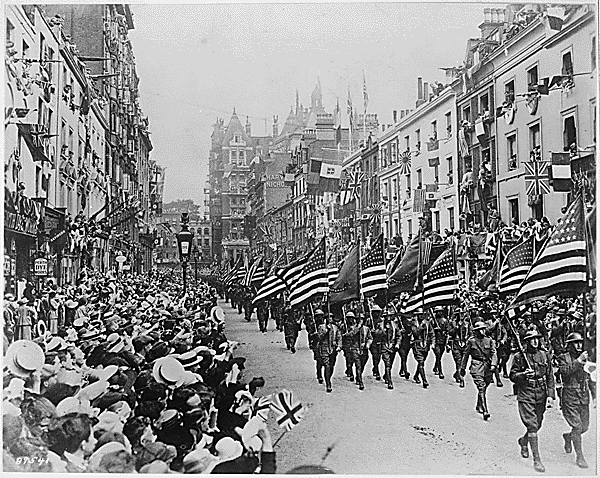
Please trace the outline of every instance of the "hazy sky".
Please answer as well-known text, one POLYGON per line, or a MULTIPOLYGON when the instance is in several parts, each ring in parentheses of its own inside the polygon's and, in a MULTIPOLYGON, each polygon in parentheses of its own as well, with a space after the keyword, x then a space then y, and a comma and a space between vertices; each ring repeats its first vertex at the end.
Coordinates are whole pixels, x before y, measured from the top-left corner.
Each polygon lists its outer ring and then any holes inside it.
POLYGON ((280 130, 295 99, 296 87, 303 105, 309 105, 311 93, 320 75, 325 109, 332 113, 338 97, 342 108, 343 124, 347 126, 346 105, 349 86, 355 108, 362 112, 362 78, 364 69, 369 97, 368 113, 378 113, 380 123, 392 124, 392 110, 415 108, 418 75, 428 82, 444 81, 444 72, 438 68, 460 65, 464 60, 466 39, 479 36, 478 25, 483 21, 484 4, 453 3, 244 4, 200 4, 196 5, 148 4, 132 5, 135 29, 130 32, 140 79, 141 107, 149 118, 154 160, 167 167, 164 200, 191 198, 201 204, 207 175, 212 123, 221 116, 228 122, 234 107, 244 124, 246 115, 250 116, 253 134, 264 135, 266 118, 268 134, 272 131, 272 116, 279 115, 280 130))

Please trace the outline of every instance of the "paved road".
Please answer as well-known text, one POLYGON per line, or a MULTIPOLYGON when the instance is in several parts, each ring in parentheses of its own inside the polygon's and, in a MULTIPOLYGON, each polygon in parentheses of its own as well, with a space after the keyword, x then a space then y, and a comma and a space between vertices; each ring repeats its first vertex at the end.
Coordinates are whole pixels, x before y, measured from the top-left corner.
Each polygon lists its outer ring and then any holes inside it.
MULTIPOLYGON (((343 357, 339 356, 333 380, 333 393, 327 395, 324 385, 319 385, 315 377, 314 364, 308 345, 306 331, 301 331, 296 355, 287 351, 282 333, 276 330, 271 320, 267 334, 260 333, 255 317, 249 324, 226 303, 220 302, 226 313, 226 331, 228 338, 241 342, 235 355, 247 357, 246 379, 261 375, 267 382, 261 393, 270 394, 283 387, 293 391, 306 408, 303 421, 284 436, 276 447, 279 473, 283 473, 300 464, 322 464, 341 474, 424 474, 535 475, 531 459, 521 459, 516 439, 524 433, 510 383, 506 379, 504 388, 490 387, 488 397, 491 418, 487 423, 474 410, 477 391, 469 378, 463 390, 449 376, 455 371, 450 353, 444 356, 446 379, 442 381, 431 373, 434 359, 431 353, 425 366, 431 387, 425 389, 411 381, 395 377, 395 389, 390 391, 383 382, 378 382, 370 375, 371 363, 366 364, 365 390, 361 391, 344 377, 343 357), (329 447, 333 448, 323 462, 323 458, 329 447)), ((590 468, 582 471, 574 463, 576 455, 563 453, 561 434, 569 430, 557 406, 547 411, 543 427, 539 433, 542 459, 548 475, 594 475, 596 468, 597 432, 596 409, 592 407, 593 421, 589 432, 584 435, 584 449, 590 468)), ((274 423, 269 423, 274 441, 282 434, 274 423)), ((409 359, 409 371, 414 372, 416 365, 411 355, 409 359)), ((399 371, 399 359, 394 363, 394 375, 399 371)))

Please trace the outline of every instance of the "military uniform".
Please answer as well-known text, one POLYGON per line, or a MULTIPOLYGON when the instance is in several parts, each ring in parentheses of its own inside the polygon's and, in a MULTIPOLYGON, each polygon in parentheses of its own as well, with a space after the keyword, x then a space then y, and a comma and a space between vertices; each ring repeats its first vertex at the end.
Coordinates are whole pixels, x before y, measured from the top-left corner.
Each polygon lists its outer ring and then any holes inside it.
POLYGON ((381 361, 382 353, 382 346, 384 338, 385 332, 383 326, 383 321, 380 319, 374 319, 374 325, 371 331, 372 339, 372 343, 369 349, 371 354, 372 360, 372 373, 376 380, 381 380, 380 370, 379 366, 381 361))
POLYGON ((245 315, 245 319, 249 322, 250 322, 254 307, 251 298, 250 290, 248 288, 244 288, 243 297, 243 306, 245 315))
POLYGON ((444 379, 442 362, 443 354, 445 351, 448 339, 448 320, 439 313, 433 322, 434 338, 434 345, 433 349, 435 357, 435 363, 433 373, 438 375, 440 379, 444 379))
POLYGON ((399 346, 400 338, 397 328, 390 314, 384 324, 382 346, 382 357, 385 369, 384 375, 384 379, 389 389, 393 389, 392 372, 393 363, 399 346))
MULTIPOLYGON (((475 336, 468 339, 461 365, 461 376, 464 376, 469 357, 471 357, 470 373, 478 390, 478 398, 476 411, 483 414, 484 420, 487 420, 490 416, 487 406, 486 393, 488 387, 492 380, 493 371, 497 366, 497 356, 494 340, 485 336, 481 337, 475 336)), ((478 330, 483 331, 486 327, 483 322, 477 322, 473 328, 474 332, 478 330)))
POLYGON ((317 381, 322 384, 323 382, 323 373, 322 375, 323 365, 318 348, 319 338, 317 332, 317 321, 323 321, 323 311, 317 310, 314 317, 308 312, 304 312, 304 320, 307 331, 310 349, 313 351, 313 359, 315 360, 317 381))
POLYGON ((340 330, 342 334, 342 349, 345 361, 345 374, 350 380, 354 380, 353 363, 351 349, 351 344, 352 338, 350 334, 350 330, 354 323, 354 317, 355 317, 353 312, 348 312, 346 315, 346 321, 341 325, 340 330))
POLYGON ((449 327, 449 345, 451 349, 456 370, 453 376, 455 378, 456 382, 460 384, 461 388, 464 387, 464 380, 460 373, 463 358, 466 350, 468 338, 471 336, 471 325, 464 315, 458 317, 460 318, 453 320, 449 327))
POLYGON ((259 303, 257 310, 257 317, 259 326, 259 330, 266 334, 269 315, 269 309, 268 304, 263 301, 259 303))
MULTIPOLYGON (((585 361, 578 359, 580 353, 570 350, 558 356, 558 363, 563 382, 562 412, 565 419, 571 428, 571 432, 563 435, 565 442, 565 449, 566 453, 571 453, 571 442, 577 453, 577 464, 582 468, 588 468, 583 456, 581 435, 589 429, 590 415, 589 408, 590 400, 589 377, 583 368, 585 361)), ((568 342, 582 341, 580 334, 574 333, 569 336, 568 342)))
POLYGON ((413 345, 413 352, 415 359, 417 362, 417 370, 414 376, 415 383, 421 383, 420 376, 422 380, 423 388, 427 388, 429 385, 426 376, 424 366, 431 346, 434 340, 434 334, 432 325, 425 319, 412 325, 413 345))
POLYGON ((337 326, 333 324, 326 325, 324 324, 319 325, 317 330, 318 338, 318 351, 324 368, 325 378, 325 382, 328 392, 332 391, 331 379, 335 365, 337 354, 341 348, 341 334, 337 326))
POLYGON ((300 328, 300 324, 296 317, 296 315, 294 311, 290 309, 285 309, 282 314, 282 317, 284 333, 287 349, 294 353, 296 352, 295 346, 300 328))
POLYGON ((407 368, 407 360, 412 344, 412 327, 410 321, 407 317, 399 317, 399 328, 398 332, 399 336, 399 346, 398 353, 401 362, 399 374, 402 377, 409 379, 410 375, 407 368))
POLYGON ((351 340, 350 349, 355 369, 356 384, 358 385, 361 390, 364 389, 364 384, 362 378, 363 371, 367 361, 368 361, 368 352, 372 343, 372 336, 371 331, 366 325, 355 325, 350 332, 351 340))

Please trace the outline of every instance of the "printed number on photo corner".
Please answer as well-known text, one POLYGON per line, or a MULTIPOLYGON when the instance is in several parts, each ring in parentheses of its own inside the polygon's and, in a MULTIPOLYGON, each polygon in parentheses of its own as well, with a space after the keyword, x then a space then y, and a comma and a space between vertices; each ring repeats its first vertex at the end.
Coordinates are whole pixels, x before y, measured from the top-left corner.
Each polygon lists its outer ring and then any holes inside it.
POLYGON ((16 459, 16 463, 17 465, 26 464, 32 464, 37 462, 42 463, 46 463, 50 462, 48 457, 42 458, 44 457, 17 457, 16 459))

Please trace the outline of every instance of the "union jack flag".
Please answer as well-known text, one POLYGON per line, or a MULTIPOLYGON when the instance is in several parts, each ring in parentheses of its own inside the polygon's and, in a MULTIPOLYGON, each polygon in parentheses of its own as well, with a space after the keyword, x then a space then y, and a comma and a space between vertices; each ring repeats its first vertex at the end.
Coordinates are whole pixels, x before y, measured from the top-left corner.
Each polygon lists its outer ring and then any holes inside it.
POLYGON ((254 403, 252 412, 252 416, 258 416, 265 421, 268 419, 273 402, 273 395, 265 395, 267 396, 262 396, 257 399, 254 403))
POLYGON ((355 171, 350 174, 348 189, 352 192, 352 197, 358 199, 360 196, 360 192, 362 187, 362 183, 365 179, 365 173, 360 171, 355 171))
POLYGON ((526 173, 524 177, 525 181, 526 193, 529 196, 535 195, 550 194, 550 186, 548 176, 549 161, 532 161, 530 162, 524 162, 526 173))
POLYGON ((407 150, 401 153, 399 159, 400 166, 399 167, 400 174, 404 174, 405 175, 410 174, 411 170, 411 152, 407 150))
POLYGON ((271 406, 277 415, 276 419, 279 427, 284 428, 289 431, 299 423, 303 417, 304 410, 302 404, 294 398, 293 393, 285 389, 273 395, 272 405, 271 406))

